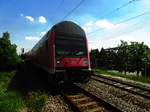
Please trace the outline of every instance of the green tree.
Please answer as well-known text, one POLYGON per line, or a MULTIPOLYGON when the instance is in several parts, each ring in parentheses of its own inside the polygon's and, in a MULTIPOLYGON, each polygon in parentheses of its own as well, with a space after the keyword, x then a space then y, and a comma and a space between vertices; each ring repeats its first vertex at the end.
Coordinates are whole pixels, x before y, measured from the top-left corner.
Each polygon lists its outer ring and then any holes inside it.
POLYGON ((141 73, 139 72, 142 71, 143 66, 144 68, 144 63, 143 59, 146 58, 145 52, 147 51, 148 47, 149 46, 144 45, 143 41, 142 43, 135 42, 131 42, 130 48, 130 52, 132 55, 132 60, 131 58, 132 65, 137 72, 137 74, 141 73))
POLYGON ((114 62, 116 55, 116 54, 113 50, 109 49, 104 49, 102 48, 99 54, 99 64, 100 68, 109 69, 113 69, 115 67, 114 62))
POLYGON ((99 50, 97 49, 93 49, 95 50, 91 50, 90 53, 91 66, 94 67, 98 67, 98 63, 99 55, 99 50))
POLYGON ((127 42, 121 41, 121 45, 119 47, 117 54, 117 59, 118 59, 116 63, 117 63, 117 67, 120 72, 123 72, 124 70, 125 74, 129 68, 128 69, 129 65, 128 67, 129 63, 128 65, 129 61, 129 46, 127 42))
POLYGON ((117 56, 118 56, 117 59, 118 59, 117 64, 120 71, 124 71, 125 73, 128 72, 134 72, 136 71, 139 76, 139 73, 145 69, 144 67, 145 67, 145 60, 147 60, 148 60, 148 50, 149 52, 148 48, 149 50, 148 46, 144 45, 143 41, 142 43, 136 42, 131 42, 130 46, 127 42, 121 41, 121 45, 119 47, 119 51, 118 49, 117 56), (146 59, 144 60, 142 59, 146 59))
POLYGON ((121 41, 121 43, 118 47, 105 49, 102 48, 100 52, 99 53, 98 49, 91 50, 90 54, 91 58, 91 62, 93 66, 93 67, 97 67, 107 69, 113 69, 117 70, 121 72, 125 72, 126 75, 126 72, 137 72, 137 74, 138 76, 141 71, 143 76, 150 76, 150 48, 142 42, 141 43, 137 42, 132 42, 129 44, 125 41, 121 41))
POLYGON ((2 37, 0 39, 0 70, 7 70, 13 67, 18 63, 21 61, 20 57, 18 56, 16 50, 17 46, 15 44, 11 44, 10 38, 10 34, 8 32, 4 32, 2 37))
POLYGON ((107 53, 104 48, 101 48, 99 55, 99 63, 100 67, 99 65, 100 68, 105 68, 106 70, 107 66, 106 68, 108 60, 107 59, 107 53))
POLYGON ((143 76, 147 76, 150 77, 150 49, 148 48, 144 53, 144 59, 143 57, 144 65, 142 73, 143 76))

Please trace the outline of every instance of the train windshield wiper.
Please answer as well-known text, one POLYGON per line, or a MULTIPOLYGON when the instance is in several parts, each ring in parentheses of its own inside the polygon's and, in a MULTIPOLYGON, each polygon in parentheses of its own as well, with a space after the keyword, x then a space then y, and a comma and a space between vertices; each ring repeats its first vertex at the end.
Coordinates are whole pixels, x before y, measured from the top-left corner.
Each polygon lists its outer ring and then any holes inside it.
POLYGON ((83 55, 83 52, 81 51, 74 54, 78 56, 80 55, 83 55))

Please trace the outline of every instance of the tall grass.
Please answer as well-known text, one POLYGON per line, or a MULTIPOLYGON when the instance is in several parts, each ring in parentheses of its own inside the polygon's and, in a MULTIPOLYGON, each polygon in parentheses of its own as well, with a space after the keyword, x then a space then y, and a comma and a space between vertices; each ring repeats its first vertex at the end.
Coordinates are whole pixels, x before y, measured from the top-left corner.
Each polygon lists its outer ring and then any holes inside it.
POLYGON ((24 103, 21 97, 21 95, 17 92, 7 90, 7 87, 12 77, 15 75, 15 71, 11 71, 13 72, 0 72, 0 112, 19 112, 17 111, 24 107, 24 103))
POLYGON ((0 112, 17 112, 22 108, 24 107, 24 103, 22 99, 20 94, 16 92, 8 91, 3 91, 5 92, 1 93, 0 98, 0 112))

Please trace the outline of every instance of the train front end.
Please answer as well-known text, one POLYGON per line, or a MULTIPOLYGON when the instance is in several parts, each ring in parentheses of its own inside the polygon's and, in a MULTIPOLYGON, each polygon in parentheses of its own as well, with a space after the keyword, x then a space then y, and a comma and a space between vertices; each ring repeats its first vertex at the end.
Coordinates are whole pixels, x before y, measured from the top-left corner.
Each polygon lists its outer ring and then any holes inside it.
POLYGON ((55 26, 55 33, 56 31, 55 38, 55 66, 56 76, 59 77, 59 80, 80 81, 84 81, 88 79, 90 75, 90 61, 88 49, 88 45, 85 33, 83 29, 81 27, 74 23, 69 21, 64 21, 66 22, 59 23, 59 24, 55 26))

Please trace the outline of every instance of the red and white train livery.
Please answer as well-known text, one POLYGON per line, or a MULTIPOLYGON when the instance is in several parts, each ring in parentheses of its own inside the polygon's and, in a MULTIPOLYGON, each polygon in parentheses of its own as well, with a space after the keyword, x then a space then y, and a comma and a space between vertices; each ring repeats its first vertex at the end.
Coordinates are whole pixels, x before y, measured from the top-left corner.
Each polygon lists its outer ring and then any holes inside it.
POLYGON ((49 75, 50 79, 54 81, 54 79, 58 81, 63 80, 73 80, 75 81, 81 79, 81 80, 85 80, 89 77, 90 65, 90 59, 89 55, 88 46, 86 35, 83 29, 78 25, 70 21, 63 21, 53 26, 43 37, 32 49, 30 52, 31 59, 33 63, 37 65, 49 73, 49 75))

